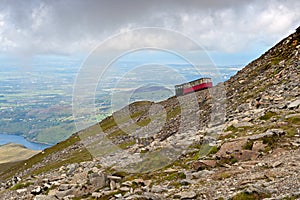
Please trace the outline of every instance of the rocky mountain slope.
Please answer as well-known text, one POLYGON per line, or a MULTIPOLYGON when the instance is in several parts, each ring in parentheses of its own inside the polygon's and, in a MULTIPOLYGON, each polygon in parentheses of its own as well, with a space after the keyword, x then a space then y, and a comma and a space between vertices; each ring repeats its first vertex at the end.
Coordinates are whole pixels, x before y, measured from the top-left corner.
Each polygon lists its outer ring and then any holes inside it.
POLYGON ((178 98, 174 97, 158 103, 148 102, 136 102, 117 112, 112 116, 93 126, 75 134, 67 140, 58 144, 23 162, 15 164, 1 173, 1 199, 234 199, 300 199, 300 95, 300 27, 296 32, 284 39, 260 57, 249 64, 224 84, 219 84, 210 90, 201 91, 178 98))

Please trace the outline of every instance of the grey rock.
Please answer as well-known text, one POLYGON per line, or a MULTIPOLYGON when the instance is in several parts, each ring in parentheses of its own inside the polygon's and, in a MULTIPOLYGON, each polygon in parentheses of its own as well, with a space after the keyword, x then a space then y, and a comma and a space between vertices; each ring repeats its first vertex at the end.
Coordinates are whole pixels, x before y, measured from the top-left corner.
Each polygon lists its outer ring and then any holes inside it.
POLYGON ((34 200, 56 200, 59 198, 55 198, 57 197, 50 195, 52 196, 44 195, 39 195, 35 196, 34 200))
POLYGON ((31 194, 36 195, 38 195, 42 193, 42 191, 43 191, 41 186, 38 186, 34 188, 31 192, 31 194))
POLYGON ((253 126, 253 124, 249 122, 240 122, 232 125, 236 128, 242 127, 246 127, 253 126))
POLYGON ((162 186, 155 185, 151 188, 151 192, 156 193, 161 193, 167 191, 168 189, 162 186))
POLYGON ((201 171, 200 171, 192 173, 192 178, 194 179, 198 179, 210 174, 213 174, 215 172, 207 170, 203 170, 201 171))
POLYGON ((271 129, 267 130, 265 133, 259 134, 258 134, 248 137, 248 139, 252 140, 256 140, 261 139, 265 137, 281 136, 285 134, 284 130, 280 129, 271 129))
POLYGON ((295 117, 299 117, 300 119, 300 113, 296 113, 298 114, 290 114, 284 117, 286 118, 286 119, 295 117))
POLYGON ((103 195, 101 193, 97 192, 93 192, 92 195, 92 197, 97 198, 99 198, 103 195))
POLYGON ((126 187, 122 187, 118 189, 123 192, 127 192, 130 191, 130 188, 126 187))
POLYGON ((121 198, 122 196, 122 194, 121 193, 113 195, 117 198, 121 198))
POLYGON ((111 180, 110 183, 110 188, 111 190, 115 190, 116 188, 116 184, 114 180, 111 180))
POLYGON ((127 181, 122 183, 123 186, 127 186, 131 187, 132 186, 132 182, 131 181, 127 181))
POLYGON ((60 191, 56 192, 55 196, 59 197, 60 198, 67 197, 65 196, 73 195, 74 191, 74 189, 70 189, 65 191, 60 191))
POLYGON ((297 108, 300 104, 300 99, 298 99, 292 102, 288 105, 288 108, 291 109, 297 108))
POLYGON ((16 190, 17 193, 23 193, 27 192, 27 188, 24 188, 16 190))
POLYGON ((68 170, 69 169, 67 173, 67 175, 69 175, 73 174, 73 173, 79 165, 76 163, 74 163, 67 166, 68 170))
POLYGON ((121 177, 108 175, 107 178, 113 180, 121 180, 121 177))
POLYGON ((133 195, 127 198, 129 200, 141 199, 146 200, 162 200, 166 198, 162 198, 159 194, 155 194, 148 192, 143 193, 145 194, 139 195, 133 195))
POLYGON ((65 191, 71 188, 72 186, 68 184, 61 184, 58 189, 60 191, 65 191))
POLYGON ((181 192, 174 195, 174 198, 180 198, 182 200, 195 199, 197 195, 195 192, 191 191, 187 191, 185 192, 181 192))
POLYGON ((93 173, 89 175, 89 180, 92 185, 99 188, 103 188, 103 187, 107 186, 107 178, 105 174, 101 173, 93 173))

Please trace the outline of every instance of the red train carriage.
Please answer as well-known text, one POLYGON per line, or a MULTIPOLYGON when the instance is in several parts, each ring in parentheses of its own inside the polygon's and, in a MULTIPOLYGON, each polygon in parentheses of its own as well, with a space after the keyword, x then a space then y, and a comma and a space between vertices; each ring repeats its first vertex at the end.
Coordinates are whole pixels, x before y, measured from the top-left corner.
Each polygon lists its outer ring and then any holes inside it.
POLYGON ((176 96, 181 96, 192 92, 201 90, 205 89, 210 88, 213 86, 211 78, 201 78, 190 82, 178 85, 175 85, 175 88, 176 96))

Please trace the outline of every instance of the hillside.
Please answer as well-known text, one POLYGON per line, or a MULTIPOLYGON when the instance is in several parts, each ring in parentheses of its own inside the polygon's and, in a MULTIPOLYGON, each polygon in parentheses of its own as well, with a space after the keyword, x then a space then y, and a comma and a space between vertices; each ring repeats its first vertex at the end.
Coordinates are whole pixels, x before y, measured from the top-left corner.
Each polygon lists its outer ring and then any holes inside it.
POLYGON ((252 62, 223 84, 219 84, 210 90, 201 91, 177 98, 173 97, 158 103, 146 101, 136 102, 118 111, 98 124, 77 133, 60 143, 23 162, 15 164, 10 168, 1 171, 1 199, 151 199, 300 199, 300 193, 300 105, 300 27, 296 32, 281 41, 257 59, 252 62))
POLYGON ((4 145, 0 146, 0 164, 11 162, 15 162, 25 160, 40 152, 40 151, 31 150, 21 145, 12 143, 11 143, 4 145))

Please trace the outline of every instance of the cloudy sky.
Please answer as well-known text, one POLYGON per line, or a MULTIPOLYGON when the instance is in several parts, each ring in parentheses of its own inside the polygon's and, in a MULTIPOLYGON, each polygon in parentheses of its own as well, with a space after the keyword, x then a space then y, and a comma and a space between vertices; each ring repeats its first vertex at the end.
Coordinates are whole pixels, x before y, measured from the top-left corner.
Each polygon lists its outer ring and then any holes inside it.
POLYGON ((52 55, 71 56, 80 55, 84 57, 102 41, 115 34, 121 33, 135 28, 148 27, 159 27, 174 30, 182 33, 196 41, 208 51, 217 64, 245 64, 260 55, 284 37, 293 32, 300 24, 300 0, 169 0, 60 0, 0 0, 0 56, 33 57, 39 55, 48 56, 52 55))

